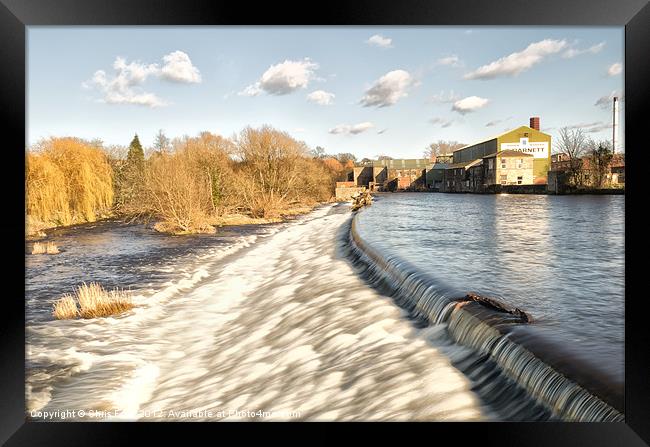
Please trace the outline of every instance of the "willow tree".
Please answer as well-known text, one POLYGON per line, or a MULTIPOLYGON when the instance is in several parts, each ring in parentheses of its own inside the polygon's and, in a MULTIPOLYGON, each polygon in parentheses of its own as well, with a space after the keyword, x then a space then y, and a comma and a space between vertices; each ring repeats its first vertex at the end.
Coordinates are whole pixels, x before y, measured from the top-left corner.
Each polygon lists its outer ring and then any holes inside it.
POLYGON ((46 225, 65 225, 78 222, 91 221, 108 214, 113 202, 112 170, 107 158, 102 150, 81 139, 71 138, 52 138, 38 143, 35 151, 28 152, 26 169, 27 209, 28 219, 37 220, 46 225))

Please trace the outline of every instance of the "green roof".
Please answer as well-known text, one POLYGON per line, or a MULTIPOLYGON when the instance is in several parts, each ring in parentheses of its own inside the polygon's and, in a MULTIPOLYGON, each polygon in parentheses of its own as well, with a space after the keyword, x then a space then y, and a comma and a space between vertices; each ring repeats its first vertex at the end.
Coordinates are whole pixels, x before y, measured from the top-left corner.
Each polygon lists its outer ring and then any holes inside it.
POLYGON ((377 167, 381 167, 385 166, 391 169, 423 169, 432 164, 432 162, 428 159, 394 159, 390 160, 372 160, 372 166, 377 167))

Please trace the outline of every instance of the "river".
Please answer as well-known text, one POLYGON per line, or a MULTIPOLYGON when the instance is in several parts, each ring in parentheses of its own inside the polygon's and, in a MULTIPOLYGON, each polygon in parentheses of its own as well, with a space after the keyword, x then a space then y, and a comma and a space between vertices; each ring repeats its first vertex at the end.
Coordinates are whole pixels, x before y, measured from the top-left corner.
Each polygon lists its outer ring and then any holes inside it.
MULTIPOLYGON (((349 232, 351 217, 348 205, 324 205, 309 214, 282 224, 234 227, 203 236, 165 236, 139 225, 127 225, 112 221, 56 230, 47 234, 63 251, 58 255, 26 255, 27 413, 35 420, 61 420, 58 411, 69 409, 85 411, 67 419, 138 420, 553 420, 552 412, 536 404, 521 386, 482 363, 477 368, 477 353, 452 341, 444 324, 420 324, 385 292, 374 286, 350 255, 349 232), (89 320, 54 320, 50 315, 52 301, 86 280, 131 290, 137 307, 123 316, 89 320), (494 386, 506 391, 494 395, 494 386)), ((366 240, 387 253, 394 252, 448 284, 499 297, 533 314, 539 327, 575 344, 600 361, 615 365, 622 356, 623 197, 478 196, 431 194, 380 195, 372 206, 357 214, 358 229, 366 240), (603 224, 600 239, 583 234, 596 231, 592 219, 603 224), (561 267, 574 266, 569 273, 561 267)), ((607 367, 616 374, 622 364, 607 367)))
POLYGON ((620 195, 606 196, 495 195, 398 193, 378 195, 374 204, 359 215, 359 232, 371 244, 385 253, 395 253, 451 287, 498 298, 531 314, 535 321, 535 328, 577 351, 622 383, 624 370, 624 215, 625 197, 620 195))

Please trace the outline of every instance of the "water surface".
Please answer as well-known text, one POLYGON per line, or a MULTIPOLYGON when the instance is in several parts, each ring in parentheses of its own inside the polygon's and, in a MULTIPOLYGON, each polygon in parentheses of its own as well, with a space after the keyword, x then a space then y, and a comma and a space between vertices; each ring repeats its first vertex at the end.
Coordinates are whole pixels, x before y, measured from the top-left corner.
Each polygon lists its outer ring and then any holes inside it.
POLYGON ((531 313, 536 320, 530 330, 542 332, 567 348, 587 358, 622 382, 623 375, 624 329, 624 196, 475 195, 470 194, 410 193, 378 194, 372 206, 363 210, 358 217, 359 232, 367 242, 387 253, 393 253, 417 266, 451 287, 498 298, 531 313))

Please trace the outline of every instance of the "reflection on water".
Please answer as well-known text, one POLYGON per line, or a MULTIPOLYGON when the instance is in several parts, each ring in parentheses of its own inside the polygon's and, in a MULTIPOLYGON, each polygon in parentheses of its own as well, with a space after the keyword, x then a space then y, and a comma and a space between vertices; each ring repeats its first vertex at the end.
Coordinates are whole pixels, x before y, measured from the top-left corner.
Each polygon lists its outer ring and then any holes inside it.
POLYGON ((624 318, 624 196, 560 196, 435 194, 406 193, 379 195, 373 204, 359 215, 359 231, 366 241, 386 252, 396 254, 453 287, 499 298, 532 314, 537 322, 528 330, 544 332, 561 341, 571 349, 595 362, 622 381, 623 368, 624 318))

